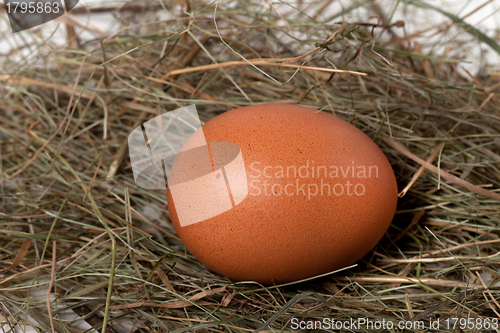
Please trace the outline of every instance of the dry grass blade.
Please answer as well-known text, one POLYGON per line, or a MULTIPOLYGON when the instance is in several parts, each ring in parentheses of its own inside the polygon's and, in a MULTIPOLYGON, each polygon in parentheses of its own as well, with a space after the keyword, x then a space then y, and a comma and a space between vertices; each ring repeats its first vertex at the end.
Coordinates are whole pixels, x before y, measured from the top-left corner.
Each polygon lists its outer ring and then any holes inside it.
MULTIPOLYGON (((499 303, 492 294, 488 287, 486 285, 480 274, 477 271, 476 274, 481 284, 484 288, 490 297, 493 302, 500 311, 500 305, 499 303)), ((500 315, 494 307, 490 304, 489 303, 490 308, 494 311, 496 315, 500 318, 500 315)), ((487 295, 484 295, 486 300, 489 302, 486 296, 487 295)))
POLYGON ((8 271, 12 270, 18 266, 26 255, 29 248, 33 239, 29 238, 24 241, 12 263, 9 267, 0 270, 0 272, 4 271, 8 271))
POLYGON ((345 73, 364 76, 368 74, 354 71, 326 68, 307 66, 288 64, 267 62, 269 61, 261 59, 255 59, 257 60, 239 61, 235 61, 215 64, 202 66, 183 69, 175 70, 170 71, 167 76, 179 75, 182 74, 221 68, 236 66, 249 65, 249 64, 265 66, 272 66, 301 69, 320 71, 335 73, 345 73))
POLYGON ((52 252, 53 250, 52 257, 51 274, 49 286, 46 298, 47 304, 47 310, 50 321, 50 322, 52 333, 55 333, 54 325, 51 306, 50 301, 50 297, 54 282, 56 266, 56 241, 53 242, 52 252))
MULTIPOLYGON (((425 170, 425 166, 422 165, 414 175, 410 181, 406 186, 398 195, 399 198, 402 198, 411 187, 422 174, 425 170)), ((426 161, 427 163, 432 164, 436 158, 438 153, 442 148, 444 144, 440 144, 435 148, 433 152, 426 161)))
POLYGON ((198 306, 209 305, 215 305, 214 303, 208 302, 195 302, 207 296, 223 292, 226 290, 226 287, 222 287, 211 290, 206 290, 198 293, 190 297, 186 300, 177 301, 165 303, 157 303, 146 301, 137 302, 137 303, 118 305, 111 306, 111 310, 124 309, 146 306, 158 307, 165 308, 173 308, 171 309, 179 308, 183 308, 196 305, 198 306))
POLYGON ((352 281, 360 283, 373 283, 377 284, 382 283, 404 283, 434 286, 467 288, 477 288, 481 287, 481 284, 467 283, 459 281, 449 280, 432 279, 426 278, 410 278, 388 277, 379 276, 375 277, 369 276, 355 276, 353 277, 349 277, 339 278, 340 281, 352 281))
POLYGON ((473 192, 498 200, 500 200, 500 194, 486 190, 481 187, 472 184, 460 178, 453 175, 448 172, 433 165, 428 162, 421 159, 404 148, 393 140, 389 138, 383 139, 391 146, 399 152, 404 155, 410 158, 418 163, 422 165, 429 170, 439 175, 445 179, 450 181, 467 189, 473 192))

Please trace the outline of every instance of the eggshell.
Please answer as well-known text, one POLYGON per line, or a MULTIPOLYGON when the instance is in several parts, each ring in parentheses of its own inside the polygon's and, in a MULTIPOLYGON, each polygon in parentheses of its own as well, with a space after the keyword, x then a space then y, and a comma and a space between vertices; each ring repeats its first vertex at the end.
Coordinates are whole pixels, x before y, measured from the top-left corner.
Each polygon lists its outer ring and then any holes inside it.
POLYGON ((202 128, 207 142, 230 142, 239 146, 244 162, 248 192, 242 201, 220 214, 193 224, 181 226, 170 190, 168 192, 168 204, 172 222, 181 240, 194 256, 212 270, 235 280, 251 280, 266 284, 291 282, 322 274, 353 264, 369 252, 381 239, 391 223, 397 205, 397 185, 394 173, 385 155, 371 139, 356 127, 332 114, 297 105, 263 104, 234 109, 218 116, 207 122, 202 128))

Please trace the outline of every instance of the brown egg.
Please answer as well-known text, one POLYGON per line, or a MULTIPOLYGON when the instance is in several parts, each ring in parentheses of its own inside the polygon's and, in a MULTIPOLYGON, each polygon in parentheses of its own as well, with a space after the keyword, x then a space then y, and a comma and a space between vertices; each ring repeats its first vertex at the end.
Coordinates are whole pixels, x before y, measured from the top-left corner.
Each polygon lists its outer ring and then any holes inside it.
MULTIPOLYGON (((222 213, 182 227, 174 203, 169 183, 168 204, 172 221, 180 238, 191 253, 211 270, 236 280, 251 280, 266 284, 291 282, 322 274, 353 264, 369 252, 381 239, 391 223, 397 205, 397 185, 394 173, 384 154, 370 138, 350 123, 328 113, 296 105, 262 104, 235 109, 222 114, 207 122, 202 128, 207 143, 230 142, 239 146, 244 163, 243 169, 233 174, 247 181, 235 186, 227 184, 229 195, 234 192, 229 209, 221 208, 222 213)), ((227 168, 225 174, 217 174, 217 180, 222 175, 231 179, 231 171, 227 168)), ((212 159, 212 171, 222 171, 221 167, 214 167, 214 155, 212 159)), ((208 204, 217 194, 205 196, 208 204)), ((200 215, 207 214, 210 209, 199 209, 200 215)), ((233 151, 228 156, 228 161, 238 154, 233 151)), ((212 193, 200 187, 200 193, 212 193)), ((188 208, 194 211, 203 205, 188 208)))

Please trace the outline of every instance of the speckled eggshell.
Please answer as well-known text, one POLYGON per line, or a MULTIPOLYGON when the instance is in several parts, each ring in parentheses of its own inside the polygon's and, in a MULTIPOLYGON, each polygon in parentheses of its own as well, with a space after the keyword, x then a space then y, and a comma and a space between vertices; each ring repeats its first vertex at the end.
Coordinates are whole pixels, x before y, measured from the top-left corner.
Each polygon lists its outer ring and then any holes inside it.
MULTIPOLYGON (((187 248, 195 257, 212 270, 235 280, 251 280, 266 284, 291 282, 322 274, 353 264, 375 247, 390 225, 395 213, 397 201, 397 185, 394 173, 385 155, 371 139, 356 127, 332 114, 297 105, 261 104, 231 110, 208 121, 202 128, 208 142, 234 142, 241 148, 247 176, 249 194, 242 202, 224 213, 194 224, 181 227, 176 212, 169 190, 168 205, 173 224, 180 238, 187 248), (327 183, 332 187, 339 183, 343 184, 344 194, 336 195, 324 185, 322 196, 320 186, 327 183), (347 180, 352 184, 362 184, 365 192, 361 195, 355 194, 351 185, 351 195, 347 194, 347 180), (293 175, 293 166, 298 170, 302 165, 310 168, 309 178, 293 175), (314 183, 318 188, 318 195, 308 196, 308 185, 314 193, 314 183), (282 188, 289 184, 287 194, 283 192, 278 196, 279 186, 274 184, 280 184, 282 188), (338 168, 339 177, 334 177, 332 165, 338 168), (279 166, 284 168, 286 177, 280 177, 279 166), (368 167, 372 167, 372 175, 368 177, 368 167), (312 168, 320 173, 312 177, 312 168), (351 170, 347 166, 355 167, 354 178, 351 170), (343 175, 340 166, 349 171, 343 175), (328 175, 319 166, 326 167, 328 175), (265 192, 264 181, 269 184, 265 192), (366 166, 363 178, 362 166, 366 166), (375 166, 379 176, 375 178, 375 166), (303 185, 304 196, 299 188, 303 185)), ((340 193, 340 187, 336 186, 336 194, 340 193)), ((361 185, 356 192, 361 194, 361 185)), ((301 174, 306 175, 305 168, 301 174)))

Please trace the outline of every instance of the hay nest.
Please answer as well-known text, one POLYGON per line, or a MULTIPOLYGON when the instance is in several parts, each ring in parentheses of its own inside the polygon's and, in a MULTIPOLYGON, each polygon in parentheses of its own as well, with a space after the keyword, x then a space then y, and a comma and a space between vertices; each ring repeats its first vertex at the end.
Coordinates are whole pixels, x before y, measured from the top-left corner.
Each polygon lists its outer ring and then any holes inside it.
MULTIPOLYGON (((246 2, 210 3, 196 0, 174 5, 128 1, 116 7, 92 8, 93 12, 111 12, 122 27, 111 35, 102 36, 98 30, 66 18, 59 29, 67 29, 68 43, 59 47, 33 29, 7 54, 0 77, 0 321, 6 331, 20 329, 28 323, 42 332, 78 332, 74 325, 85 321, 96 330, 106 332, 120 331, 120 324, 129 323, 139 332, 269 332, 294 331, 294 320, 367 321, 405 324, 409 331, 424 331, 439 322, 442 331, 468 323, 493 323, 500 318, 499 222, 500 218, 500 74, 481 62, 477 75, 462 69, 466 47, 483 45, 500 54, 498 42, 465 23, 461 18, 419 1, 401 1, 400 8, 441 13, 451 19, 448 28, 459 31, 463 39, 450 38, 440 25, 427 30, 441 37, 422 46, 418 34, 407 34, 404 20, 392 22, 391 15, 373 1, 355 2, 335 15, 324 16, 330 0, 312 6, 246 2), (203 121, 234 108, 263 102, 295 103, 330 112, 356 125, 381 147, 394 168, 401 193, 395 220, 380 244, 355 267, 314 280, 270 287, 234 282, 207 269, 187 251, 172 228, 164 191, 141 189, 134 184, 126 143, 130 131, 151 117, 194 103, 203 121), (365 9, 365 20, 348 19, 354 10, 365 9), (70 309, 79 315, 70 319, 65 317, 70 309)), ((352 331, 371 330, 366 325, 352 331)))

